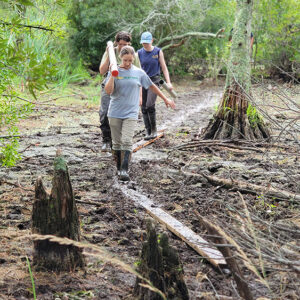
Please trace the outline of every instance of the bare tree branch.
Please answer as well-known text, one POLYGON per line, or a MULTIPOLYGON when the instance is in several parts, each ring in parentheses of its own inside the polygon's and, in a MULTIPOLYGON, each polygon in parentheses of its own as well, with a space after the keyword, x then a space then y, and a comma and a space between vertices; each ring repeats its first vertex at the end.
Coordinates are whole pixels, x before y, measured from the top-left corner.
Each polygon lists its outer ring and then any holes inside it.
POLYGON ((44 27, 40 25, 35 26, 33 25, 17 24, 10 23, 2 21, 0 21, 0 25, 7 26, 19 27, 23 27, 33 29, 35 29, 49 31, 53 32, 55 30, 53 29, 44 27))
POLYGON ((158 46, 166 42, 172 41, 175 40, 181 40, 190 37, 196 37, 200 39, 220 38, 222 38, 225 36, 219 34, 225 30, 223 28, 219 30, 218 31, 216 34, 212 33, 196 32, 186 32, 186 33, 174 36, 168 36, 158 41, 157 46, 158 46))

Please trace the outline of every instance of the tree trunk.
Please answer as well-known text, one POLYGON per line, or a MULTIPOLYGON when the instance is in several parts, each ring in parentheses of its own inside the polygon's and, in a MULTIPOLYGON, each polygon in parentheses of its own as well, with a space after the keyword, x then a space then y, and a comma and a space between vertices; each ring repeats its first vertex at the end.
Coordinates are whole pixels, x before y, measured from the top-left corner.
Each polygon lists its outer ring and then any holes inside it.
MULTIPOLYGON (((80 241, 80 231, 78 214, 69 177, 68 170, 66 163, 62 157, 59 156, 54 159, 54 175, 52 185, 52 190, 50 196, 45 190, 41 178, 38 178, 35 187, 35 200, 33 205, 32 220, 32 232, 44 235, 54 235, 60 237, 65 237, 76 241, 80 241)), ((62 245, 55 242, 51 242, 47 240, 34 242, 34 247, 33 264, 36 270, 67 271, 73 270, 78 267, 82 268, 86 265, 81 249, 68 245, 62 245)))
POLYGON ((232 43, 227 71, 225 90, 217 111, 205 130, 203 136, 204 139, 246 139, 250 140, 259 139, 266 139, 270 137, 270 133, 268 129, 265 125, 262 118, 255 109, 248 101, 251 95, 251 77, 250 54, 251 24, 253 0, 237 0, 237 8, 235 21, 233 29, 232 43))
MULTIPOLYGON (((168 239, 166 234, 162 234, 159 244, 157 240, 157 235, 154 228, 152 226, 151 221, 148 221, 147 230, 148 239, 143 245, 141 257, 141 263, 137 271, 145 278, 150 280, 154 287, 158 289, 164 293, 167 299, 185 300, 189 299, 188 291, 183 276, 183 269, 177 251, 173 248, 169 246, 168 239)), ((141 300, 160 300, 163 298, 158 294, 140 285, 141 284, 146 284, 141 279, 137 278, 134 290, 134 296, 141 300)))

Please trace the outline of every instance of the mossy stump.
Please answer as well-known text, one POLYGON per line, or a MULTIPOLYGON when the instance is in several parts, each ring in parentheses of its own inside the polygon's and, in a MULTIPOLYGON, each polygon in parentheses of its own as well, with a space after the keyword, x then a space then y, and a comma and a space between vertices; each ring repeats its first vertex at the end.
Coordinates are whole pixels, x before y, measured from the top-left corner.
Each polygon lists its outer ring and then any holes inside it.
MULTIPOLYGON (((179 255, 175 249, 169 245, 167 234, 162 234, 158 243, 158 241, 156 232, 149 220, 147 226, 147 240, 143 246, 141 256, 141 262, 137 271, 145 278, 151 281, 152 285, 163 293, 166 297, 166 299, 183 300, 188 300, 189 298, 188 291, 184 279, 183 267, 180 261, 179 255)), ((148 283, 137 277, 134 292, 135 297, 140 300, 159 300, 163 299, 161 295, 142 286, 139 284, 146 284, 148 283)))
MULTIPOLYGON (((65 237, 76 241, 80 241, 80 227, 78 214, 74 198, 66 162, 61 156, 57 156, 54 161, 54 174, 52 184, 52 188, 50 196, 46 191, 42 182, 41 177, 37 179, 35 187, 35 200, 33 205, 32 218, 32 232, 36 234, 45 235, 54 235, 58 237, 65 237)), ((48 270, 60 272, 74 270, 77 268, 84 268, 85 262, 81 249, 72 245, 64 245, 46 240, 39 240, 34 242, 33 264, 36 270, 48 270)))
POLYGON ((265 124, 262 118, 258 113, 255 108, 250 105, 247 99, 247 96, 243 90, 238 84, 235 84, 226 88, 217 112, 211 120, 204 132, 203 139, 230 139, 234 140, 238 139, 253 140, 269 139, 271 135, 269 129, 265 124))

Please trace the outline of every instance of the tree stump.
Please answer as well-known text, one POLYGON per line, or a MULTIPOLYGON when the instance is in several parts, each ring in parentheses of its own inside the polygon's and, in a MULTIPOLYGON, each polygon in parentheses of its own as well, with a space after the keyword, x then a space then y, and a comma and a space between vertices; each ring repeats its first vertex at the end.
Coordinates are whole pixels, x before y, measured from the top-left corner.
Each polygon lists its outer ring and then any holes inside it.
MULTIPOLYGON (((138 271, 143 277, 151 281, 152 285, 164 293, 167 299, 185 300, 189 299, 188 291, 183 276, 184 274, 182 265, 177 251, 169 245, 167 234, 162 234, 159 244, 155 230, 152 226, 151 221, 147 221, 147 240, 143 246, 141 256, 141 262, 139 266, 138 271)), ((163 298, 158 294, 140 285, 141 284, 148 284, 137 277, 133 295, 140 300, 160 300, 163 298)))
POLYGON ((250 105, 247 99, 249 97, 242 88, 237 84, 232 84, 234 85, 226 87, 225 91, 218 108, 218 111, 210 121, 204 132, 203 137, 205 139, 239 139, 254 140, 269 139, 271 135, 269 129, 265 124, 263 120, 254 107, 250 105))
MULTIPOLYGON (((32 232, 37 234, 46 235, 54 235, 60 237, 65 237, 76 241, 80 241, 80 227, 78 214, 74 198, 66 162, 61 156, 57 156, 54 160, 54 173, 51 193, 49 196, 44 187, 41 178, 37 179, 35 187, 35 200, 33 205, 32 220, 32 232)), ((72 245, 64 245, 46 240, 34 241, 33 264, 36 270, 67 271, 73 270, 77 268, 84 268, 85 262, 81 249, 72 245)))

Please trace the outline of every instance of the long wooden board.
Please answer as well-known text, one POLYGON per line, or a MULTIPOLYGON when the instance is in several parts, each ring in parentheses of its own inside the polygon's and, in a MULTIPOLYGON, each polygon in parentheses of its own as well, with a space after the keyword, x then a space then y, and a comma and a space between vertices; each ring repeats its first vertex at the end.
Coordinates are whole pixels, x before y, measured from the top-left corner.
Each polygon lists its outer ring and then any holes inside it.
POLYGON ((120 187, 120 188, 124 194, 134 200, 136 204, 141 206, 155 219, 166 226, 169 230, 179 237, 198 253, 216 267, 226 267, 226 262, 221 252, 211 246, 210 246, 209 242, 205 240, 189 228, 179 221, 170 215, 153 203, 150 199, 134 190, 129 189, 125 186, 120 187))
POLYGON ((161 129, 158 133, 157 137, 153 139, 146 141, 143 140, 135 144, 134 147, 133 152, 135 152, 141 149, 154 142, 160 138, 164 136, 164 131, 162 130, 161 129))

